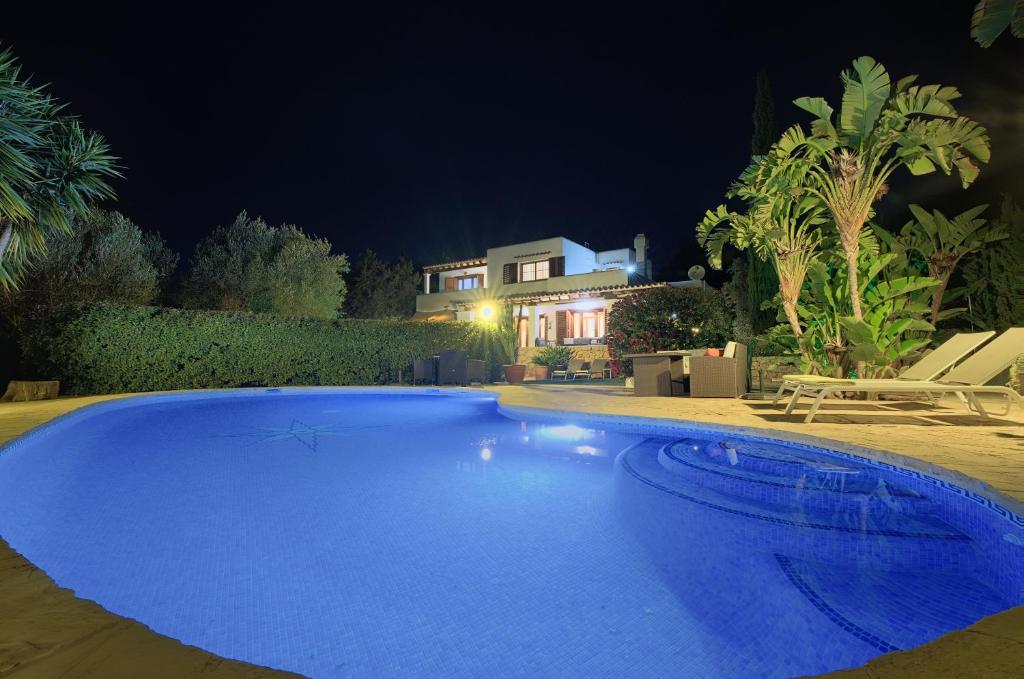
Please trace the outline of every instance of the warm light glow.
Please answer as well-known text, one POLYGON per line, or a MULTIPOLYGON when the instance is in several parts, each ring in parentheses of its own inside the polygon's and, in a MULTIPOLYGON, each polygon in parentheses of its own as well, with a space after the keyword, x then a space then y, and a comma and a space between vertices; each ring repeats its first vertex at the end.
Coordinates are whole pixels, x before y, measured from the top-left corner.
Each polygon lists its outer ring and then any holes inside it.
POLYGON ((492 456, 492 450, 489 448, 483 448, 480 452, 480 456, 483 461, 487 461, 491 460, 492 456))
POLYGON ((489 302, 480 303, 478 310, 480 319, 484 322, 491 322, 495 320, 496 315, 494 303, 489 302))
POLYGON ((602 308, 606 305, 604 299, 595 299, 593 300, 584 300, 574 303, 571 308, 574 310, 583 311, 592 310, 602 308))
POLYGON ((698 327, 692 327, 691 330, 691 332, 695 335, 699 334, 701 331, 702 330, 698 327))

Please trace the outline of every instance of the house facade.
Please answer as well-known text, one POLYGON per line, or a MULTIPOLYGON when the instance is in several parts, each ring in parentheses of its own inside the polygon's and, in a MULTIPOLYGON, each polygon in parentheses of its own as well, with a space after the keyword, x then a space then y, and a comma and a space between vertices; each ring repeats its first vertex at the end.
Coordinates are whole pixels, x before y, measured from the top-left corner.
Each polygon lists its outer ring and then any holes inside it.
POLYGON ((598 252, 562 236, 488 249, 485 256, 466 260, 440 263, 424 267, 423 292, 417 297, 416 318, 423 320, 489 320, 509 302, 513 303, 513 313, 521 315, 519 345, 523 347, 538 347, 553 344, 591 347, 604 351, 608 312, 615 301, 640 290, 666 285, 653 282, 648 240, 644 234, 637 234, 631 247, 598 252))

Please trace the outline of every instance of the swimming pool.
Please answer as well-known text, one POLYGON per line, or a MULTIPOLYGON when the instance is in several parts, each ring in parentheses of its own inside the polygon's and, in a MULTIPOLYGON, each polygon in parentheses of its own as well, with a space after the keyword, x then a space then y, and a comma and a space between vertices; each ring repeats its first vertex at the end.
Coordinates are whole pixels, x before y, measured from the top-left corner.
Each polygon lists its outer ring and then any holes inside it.
POLYGON ((628 418, 587 419, 567 414, 537 415, 498 407, 493 394, 460 391, 285 389, 163 395, 113 401, 77 411, 16 441, 0 451, 0 536, 64 587, 168 636, 228 657, 317 677, 380 676, 589 676, 783 677, 849 667, 892 649, 912 647, 1024 601, 1024 519, 997 504, 926 474, 852 456, 704 428, 671 427, 628 418))

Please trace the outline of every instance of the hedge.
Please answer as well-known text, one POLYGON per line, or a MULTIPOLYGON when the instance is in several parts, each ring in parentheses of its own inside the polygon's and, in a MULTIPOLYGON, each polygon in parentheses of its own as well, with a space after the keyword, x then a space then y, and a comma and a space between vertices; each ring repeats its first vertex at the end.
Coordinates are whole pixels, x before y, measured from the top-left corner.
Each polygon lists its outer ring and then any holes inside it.
POLYGON ((179 389, 293 385, 369 385, 410 380, 413 359, 433 355, 444 349, 468 350, 471 357, 487 359, 492 375, 501 367, 491 332, 479 325, 465 322, 420 322, 350 319, 328 321, 256 314, 149 307, 127 307, 104 304, 63 310, 49 319, 23 340, 26 352, 40 374, 62 380, 62 393, 85 394, 179 389))

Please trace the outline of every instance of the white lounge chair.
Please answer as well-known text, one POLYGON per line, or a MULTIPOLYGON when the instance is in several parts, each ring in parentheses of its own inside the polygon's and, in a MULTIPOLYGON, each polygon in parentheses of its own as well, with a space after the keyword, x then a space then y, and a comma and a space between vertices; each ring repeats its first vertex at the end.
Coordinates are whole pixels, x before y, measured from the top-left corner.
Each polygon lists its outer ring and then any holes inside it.
POLYGON ((977 396, 984 393, 1004 394, 1008 400, 1006 412, 996 413, 1002 415, 1007 413, 1014 403, 1024 406, 1024 399, 1013 390, 1005 386, 990 386, 985 384, 1008 368, 1024 351, 1024 327, 1007 330, 939 379, 918 381, 899 378, 894 379, 834 380, 819 382, 806 382, 798 385, 786 410, 787 414, 791 413, 802 395, 815 396, 815 400, 803 422, 808 423, 812 421, 822 401, 829 395, 836 392, 901 393, 919 393, 940 396, 947 393, 956 393, 965 404, 969 412, 988 418, 987 413, 977 396))
POLYGON ((552 373, 552 379, 561 376, 564 380, 575 379, 577 373, 582 373, 586 361, 579 359, 570 359, 565 369, 554 370, 552 373))
MULTIPOLYGON (((930 381, 934 380, 995 335, 994 331, 974 333, 959 333, 944 342, 938 347, 907 368, 895 379, 911 381, 930 381)), ((783 376, 783 382, 771 403, 775 406, 786 391, 802 391, 801 385, 844 384, 849 384, 852 380, 814 375, 791 374, 783 376)))

